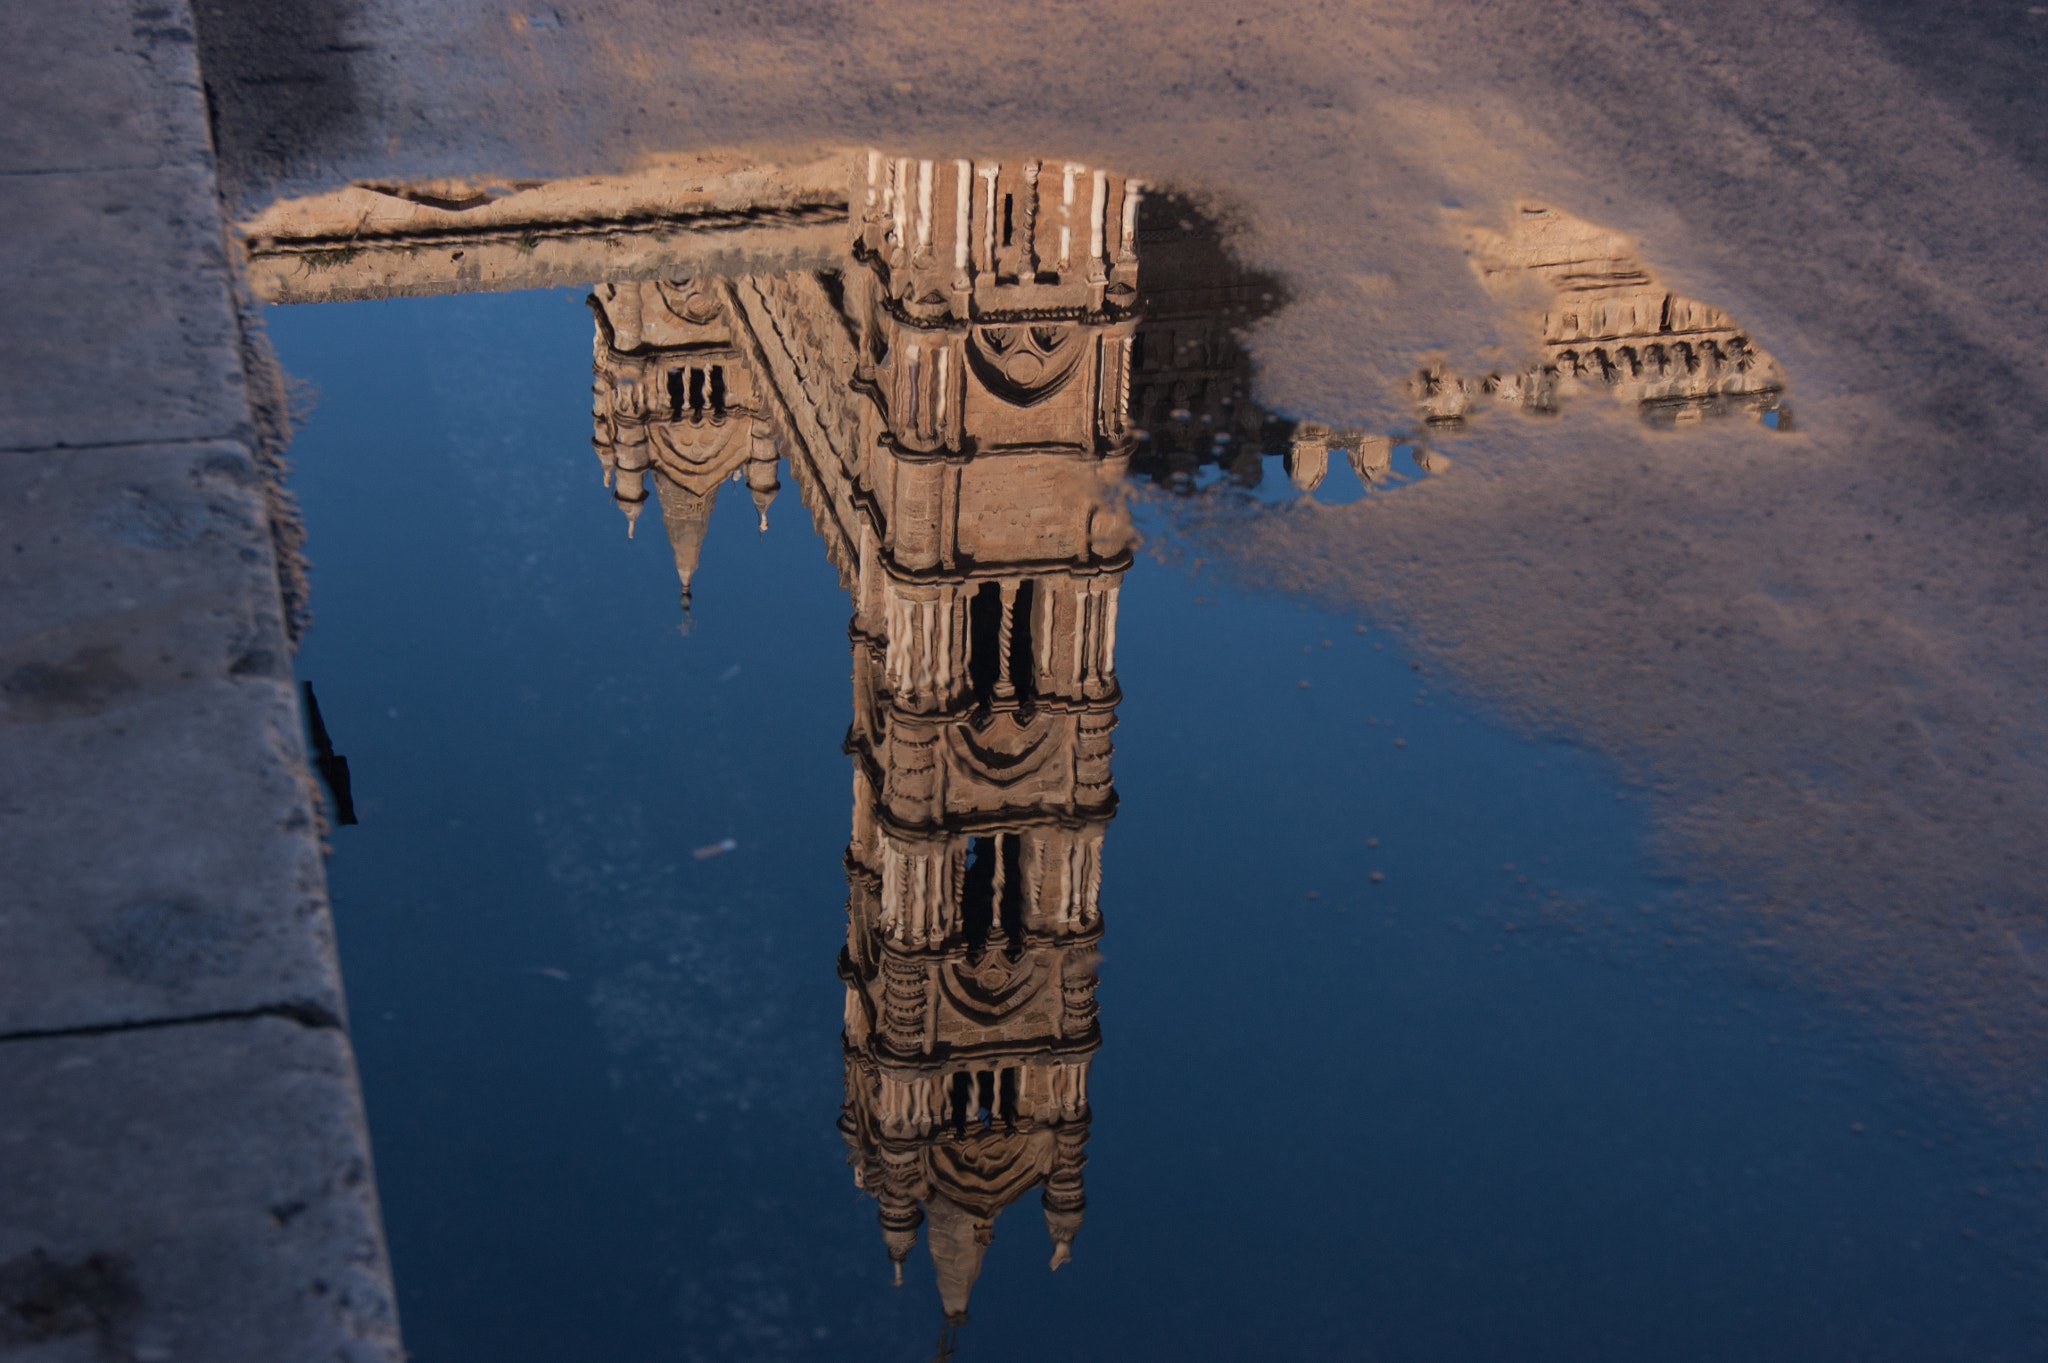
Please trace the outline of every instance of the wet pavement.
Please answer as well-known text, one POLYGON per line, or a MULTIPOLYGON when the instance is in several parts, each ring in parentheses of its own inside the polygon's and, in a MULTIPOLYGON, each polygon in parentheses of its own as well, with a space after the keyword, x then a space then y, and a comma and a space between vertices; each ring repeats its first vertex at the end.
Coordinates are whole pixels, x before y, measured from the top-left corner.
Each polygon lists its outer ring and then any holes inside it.
MULTIPOLYGON (((559 288, 270 309, 280 359, 319 396, 293 451, 318 619, 297 659, 350 776, 357 826, 334 829, 330 878, 408 1343, 417 1357, 1218 1357, 1309 1350, 1366 1358, 2027 1358, 2040 1344, 2044 1181, 2028 1067, 1987 1046, 1964 1066, 1925 1008, 1868 1009, 1888 961, 1828 973, 1749 860, 1699 857, 1680 773, 1504 696, 1470 660, 1514 635, 1446 629, 1400 590, 1447 569, 1412 546, 1444 504, 1573 446, 1678 465, 1756 467, 1805 455, 1806 390, 1734 315, 1666 285, 1606 228, 1537 206, 1473 242, 1481 279, 1537 308, 1524 346, 1479 368, 1432 360, 1398 381, 1393 421, 1272 408, 1247 340, 1294 303, 1283 274, 1245 265, 1189 201, 1077 163, 849 155, 841 259, 799 271, 679 272, 559 288)), ((396 239, 284 270, 279 286, 394 293, 509 287, 491 273, 412 286, 427 246, 396 239)), ((567 270, 538 228, 505 269, 567 270)), ((1549 569, 1525 562, 1533 615, 1549 569)), ((1959 992, 1934 958, 1918 981, 1959 992)))
POLYGON ((1731 0, 1704 18, 1655 4, 1042 7, 413 3, 89 2, 4 17, 8 603, 0 667, 0 1353, 157 1358, 1159 1354, 1232 1357, 1302 1346, 1355 1357, 2031 1357, 2041 1355, 2048 952, 2044 496, 2047 6, 1731 0))

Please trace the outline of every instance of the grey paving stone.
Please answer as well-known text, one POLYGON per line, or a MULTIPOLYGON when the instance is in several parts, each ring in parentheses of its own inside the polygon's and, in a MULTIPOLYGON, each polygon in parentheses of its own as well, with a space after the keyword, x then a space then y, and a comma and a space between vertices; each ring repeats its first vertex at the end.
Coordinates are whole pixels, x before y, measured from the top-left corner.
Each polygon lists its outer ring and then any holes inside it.
POLYGON ((129 1023, 283 1006, 339 1019, 343 1008, 300 723, 282 628, 266 509, 256 470, 239 444, 82 450, 0 457, 0 718, 0 1035, 129 1023))
POLYGON ((209 162, 211 154, 191 16, 187 4, 155 0, 63 0, 59 3, 17 3, 0 6, 0 174, 60 170, 100 170, 209 162))
POLYGON ((203 595, 223 614, 208 627, 218 634, 233 617, 237 651, 224 660, 241 663, 237 674, 286 675, 281 657, 260 666, 241 656, 250 647, 284 648, 265 492, 256 466, 242 444, 224 440, 199 443, 138 445, 109 449, 69 449, 0 460, 0 592, 8 604, 0 623, 0 644, 84 620, 101 620, 203 595))
POLYGON ((263 489, 245 448, 250 422, 189 9, 160 0, 70 0, 0 6, 0 368, 0 759, 0 1355, 11 1359, 398 1362, 400 1346, 335 958, 263 489))
POLYGON ((232 436, 248 429, 226 251, 211 174, 195 164, 147 170, 0 177, 0 289, 8 304, 0 314, 0 371, 7 375, 8 400, 0 406, 0 450, 232 436))
POLYGON ((295 1363, 299 1360, 396 1363, 402 1356, 352 1056, 340 1031, 268 1017, 0 1044, 0 1356, 43 1363, 177 1363, 295 1363))

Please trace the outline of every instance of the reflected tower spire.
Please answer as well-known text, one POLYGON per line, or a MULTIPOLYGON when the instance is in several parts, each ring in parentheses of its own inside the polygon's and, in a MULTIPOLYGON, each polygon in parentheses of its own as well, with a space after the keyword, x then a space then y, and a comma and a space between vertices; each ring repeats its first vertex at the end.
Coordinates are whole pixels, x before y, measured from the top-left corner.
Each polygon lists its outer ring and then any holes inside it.
POLYGON ((832 294, 858 401, 851 429, 813 465, 829 495, 806 499, 846 508, 840 564, 853 598, 855 815, 848 853, 848 939, 841 956, 847 1098, 841 1122, 859 1182, 876 1196, 886 1250, 901 1269, 921 1219, 948 1322, 962 1323, 1002 1211, 1037 1189, 1056 1267, 1069 1260, 1083 1217, 1089 1067, 1100 1042, 1095 1000, 1102 840, 1116 803, 1110 780, 1116 598, 1133 537, 1117 492, 1135 439, 1126 416, 1136 277, 1135 184, 1073 163, 922 161, 870 156, 850 268, 832 294))
POLYGON ((1101 1041, 1095 1002, 1103 839, 1117 802, 1111 782, 1117 600, 1135 539, 1120 490, 1137 436, 1128 414, 1137 300, 1137 182, 1075 162, 902 159, 872 153, 855 161, 848 253, 841 270, 605 286, 595 292, 594 442, 622 507, 644 502, 650 473, 687 602, 717 488, 728 477, 746 481, 764 530, 780 449, 851 602, 853 802, 843 978, 844 1133, 857 1183, 876 1199, 882 1244, 898 1282, 923 1230, 950 1330, 963 1322, 1001 1213, 1037 1190, 1053 1269, 1069 1261, 1084 1218, 1089 1068, 1101 1041))
POLYGON ((1002 1211, 1037 1189, 1055 1266, 1068 1260, 1083 1218, 1089 1063, 1100 1044, 1094 992, 1103 834, 1116 806, 1110 776, 1117 590, 1131 559, 1132 527, 1117 494, 1136 436, 1126 416, 1136 293, 1136 183, 1071 162, 903 159, 871 154, 857 167, 850 261, 840 273, 743 278, 733 292, 768 388, 780 399, 792 473, 852 601, 854 808, 849 846, 842 1128, 858 1183, 875 1197, 884 1248, 899 1277, 923 1229, 948 1321, 961 1322, 1002 1211))
POLYGON ((600 285, 588 300, 596 322, 593 365, 593 444, 631 531, 651 491, 657 498, 676 565, 685 612, 719 486, 728 478, 745 479, 765 532, 767 506, 778 486, 772 417, 762 397, 743 331, 733 320, 731 283, 710 279, 614 282, 600 285))

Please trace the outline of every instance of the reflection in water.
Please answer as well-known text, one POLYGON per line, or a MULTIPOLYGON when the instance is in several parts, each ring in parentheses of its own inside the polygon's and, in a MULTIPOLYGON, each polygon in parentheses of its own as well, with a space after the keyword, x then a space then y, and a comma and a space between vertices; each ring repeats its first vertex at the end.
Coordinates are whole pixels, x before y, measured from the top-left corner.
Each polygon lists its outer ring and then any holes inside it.
POLYGON ((1135 538, 1117 487, 1129 472, 1185 491, 1211 466, 1236 486, 1258 485, 1274 455, 1303 494, 1316 490, 1338 451, 1365 487, 1386 483, 1403 443, 1424 473, 1448 466, 1427 440, 1488 404, 1546 413, 1576 394, 1605 392, 1659 425, 1746 410, 1784 428, 1781 371, 1728 315, 1665 290, 1611 233, 1533 206, 1504 232, 1472 236, 1472 256, 1491 289, 1542 295, 1541 349, 1518 368, 1467 379, 1430 365, 1412 378, 1415 433, 1336 429, 1261 409, 1242 332, 1286 300, 1280 284, 1233 261, 1207 219, 1125 177, 1071 162, 897 159, 869 152, 852 160, 849 191, 816 164, 779 176, 723 163, 661 170, 638 182, 413 191, 370 185, 272 212, 251 235, 256 282, 274 297, 321 298, 533 285, 594 276, 593 443, 630 535, 653 498, 679 574, 684 622, 717 495, 727 482, 745 483, 764 532, 784 459, 851 601, 854 791, 844 950, 844 1134, 856 1180, 877 1202, 882 1242, 899 1278, 922 1228, 950 1330, 962 1322, 1000 1212, 1037 1189, 1057 1268, 1069 1260, 1083 1220, 1089 1065, 1101 1042, 1095 999, 1102 841, 1116 805, 1110 774, 1118 590, 1135 538))
POLYGON ((631 535, 650 493, 650 477, 678 569, 686 614, 694 571, 720 483, 743 476, 766 532, 768 508, 779 486, 772 419, 752 365, 743 358, 734 337, 745 325, 728 312, 729 286, 702 280, 602 284, 590 300, 597 324, 593 370, 594 443, 631 535))
MULTIPOLYGON (((837 269, 605 282, 594 290, 593 443, 630 532, 653 496, 675 557, 685 617, 719 487, 744 481, 765 531, 783 456, 852 602, 854 807, 847 870, 844 1135, 858 1184, 873 1196, 897 1281, 923 1227, 950 1329, 961 1323, 1000 1212, 1037 1188, 1058 1269, 1083 1220, 1089 1062, 1099 1045, 1094 975, 1103 835, 1116 806, 1110 775, 1117 595, 1134 537, 1115 488, 1129 469, 1183 487, 1207 464, 1250 486, 1277 453, 1297 488, 1312 493, 1339 449, 1367 487, 1387 479, 1396 437, 1287 420, 1256 405, 1240 329, 1278 306, 1279 285, 1232 262, 1209 225, 1167 197, 1144 209, 1138 182, 1078 163, 900 159, 867 154, 848 197, 848 246, 837 269)), ((1564 395, 1604 389, 1657 424, 1737 409, 1776 412, 1783 379, 1726 314, 1668 293, 1599 228, 1534 208, 1509 232, 1479 242, 1480 267, 1497 288, 1532 279, 1549 290, 1542 353, 1518 371, 1470 381, 1427 368, 1414 381, 1418 417, 1441 428, 1485 401, 1549 412, 1564 395)), ((1446 466, 1420 435, 1406 438, 1424 472, 1446 466)))
POLYGON ((1489 400, 1533 412, 1555 412, 1561 396, 1604 391, 1618 400, 1635 403, 1648 424, 1666 426, 1742 411, 1760 414, 1774 429, 1789 429, 1789 413, 1779 399, 1785 384, 1778 366, 1725 311, 1668 290, 1655 279, 1620 235, 1540 205, 1525 205, 1507 232, 1477 231, 1470 247, 1483 279, 1495 293, 1510 294, 1531 281, 1547 293, 1542 313, 1541 354, 1514 372, 1488 374, 1481 380, 1460 379, 1437 367, 1424 368, 1411 383, 1411 394, 1429 421, 1457 421, 1475 405, 1489 400))
MULTIPOLYGON (((273 205, 242 225, 252 289, 269 301, 298 302, 556 286, 586 280, 671 281, 628 286, 600 326, 625 329, 612 361, 648 410, 717 412, 714 377, 733 363, 715 352, 740 345, 719 320, 725 279, 737 275, 774 292, 790 270, 828 284, 845 274, 847 233, 886 244, 892 305, 906 324, 977 320, 989 279, 1008 280, 1014 309, 1035 319, 1069 316, 1079 304, 1138 314, 1119 394, 1139 429, 1131 468, 1171 487, 1213 464, 1239 485, 1259 482, 1261 455, 1281 455, 1296 486, 1312 491, 1339 450, 1367 486, 1386 480, 1390 449, 1385 433, 1292 420, 1253 401, 1254 368, 1242 332, 1288 301, 1282 283, 1233 259, 1211 219, 1173 195, 1131 196, 1126 179, 1067 162, 923 161, 866 153, 775 165, 741 154, 704 153, 655 163, 631 175, 558 181, 372 182, 273 205), (679 394, 640 393, 642 361, 660 353, 702 353, 701 376, 679 394)), ((1499 370, 1463 377, 1434 362, 1413 371, 1406 396, 1419 423, 1451 429, 1487 405, 1548 414, 1574 395, 1604 394, 1635 406, 1649 425, 1668 425, 1741 412, 1785 429, 1784 374, 1734 317, 1660 284, 1624 236, 1542 205, 1527 204, 1508 225, 1467 229, 1464 250, 1491 293, 1537 314, 1534 352, 1499 370)), ((708 498, 712 469, 733 453, 721 439, 716 450, 681 452, 663 466, 677 487, 708 498)), ((1417 463, 1430 470, 1428 442, 1416 437, 1417 463)), ((991 353, 980 341, 951 362, 991 353)), ((1006 365, 1048 361, 1019 351, 1006 365)))
POLYGON ((856 768, 848 876, 843 1130, 857 1182, 877 1199, 883 1240, 898 1277, 923 1225, 949 1326, 961 1323, 999 1212, 1036 1188, 1059 1268, 1083 1222, 1089 1062, 1100 1043, 1095 998, 1102 841, 1116 802, 1110 776, 1117 596, 1134 537, 1116 493, 1137 438, 1128 414, 1136 319, 1137 183, 1078 164, 886 161, 874 155, 843 270, 727 280, 618 282, 595 291, 594 444, 630 528, 652 491, 669 534, 686 605, 720 483, 745 479, 765 526, 781 449, 852 601, 854 718, 846 744, 856 768))
POLYGON ((1263 456, 1287 453, 1297 424, 1263 408, 1253 398, 1255 368, 1243 342, 1243 329, 1278 310, 1287 296, 1279 280, 1247 269, 1230 256, 1213 224, 1189 205, 1165 196, 1148 196, 1141 205, 1138 239, 1142 259, 1140 316, 1133 351, 1132 414, 1143 432, 1132 462, 1133 471, 1172 489, 1190 490, 1204 465, 1216 465, 1236 486, 1257 486, 1263 475, 1263 456))

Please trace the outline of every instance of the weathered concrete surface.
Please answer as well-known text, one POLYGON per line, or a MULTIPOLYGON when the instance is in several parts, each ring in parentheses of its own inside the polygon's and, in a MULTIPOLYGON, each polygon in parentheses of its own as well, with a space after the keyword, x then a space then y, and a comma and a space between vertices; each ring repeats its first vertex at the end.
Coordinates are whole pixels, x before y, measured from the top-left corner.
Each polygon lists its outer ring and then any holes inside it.
POLYGON ((72 451, 0 460, 0 525, 7 527, 0 590, 10 605, 0 629, 0 833, 11 868, 0 904, 0 1035, 285 1006, 337 1020, 343 1014, 315 832, 314 793, 298 775, 301 745, 260 474, 242 445, 218 443, 72 451))
POLYGON ((384 1360, 400 1353, 351 1055, 339 1031, 278 1018, 256 1018, 0 1045, 0 1254, 0 1354, 42 1360, 384 1360))
POLYGON ((98 171, 145 169, 169 165, 212 167, 213 157, 198 91, 192 20, 184 6, 117 0, 69 0, 59 5, 11 5, 0 9, 0 53, 7 53, 6 80, 0 83, 0 167, 9 172, 98 171))
POLYGON ((291 678, 271 515, 196 64, 191 17, 184 4, 9 5, 0 26, 0 374, 0 1076, 0 1354, 41 1359, 396 1359, 400 1352, 326 902, 318 832, 291 678))
POLYGON ((0 200, 0 240, 6 240, 7 321, 0 329, 0 367, 7 375, 7 402, 0 409, 0 449, 207 438, 248 430, 228 267, 210 173, 197 165, 153 169, 9 175, 0 200))

